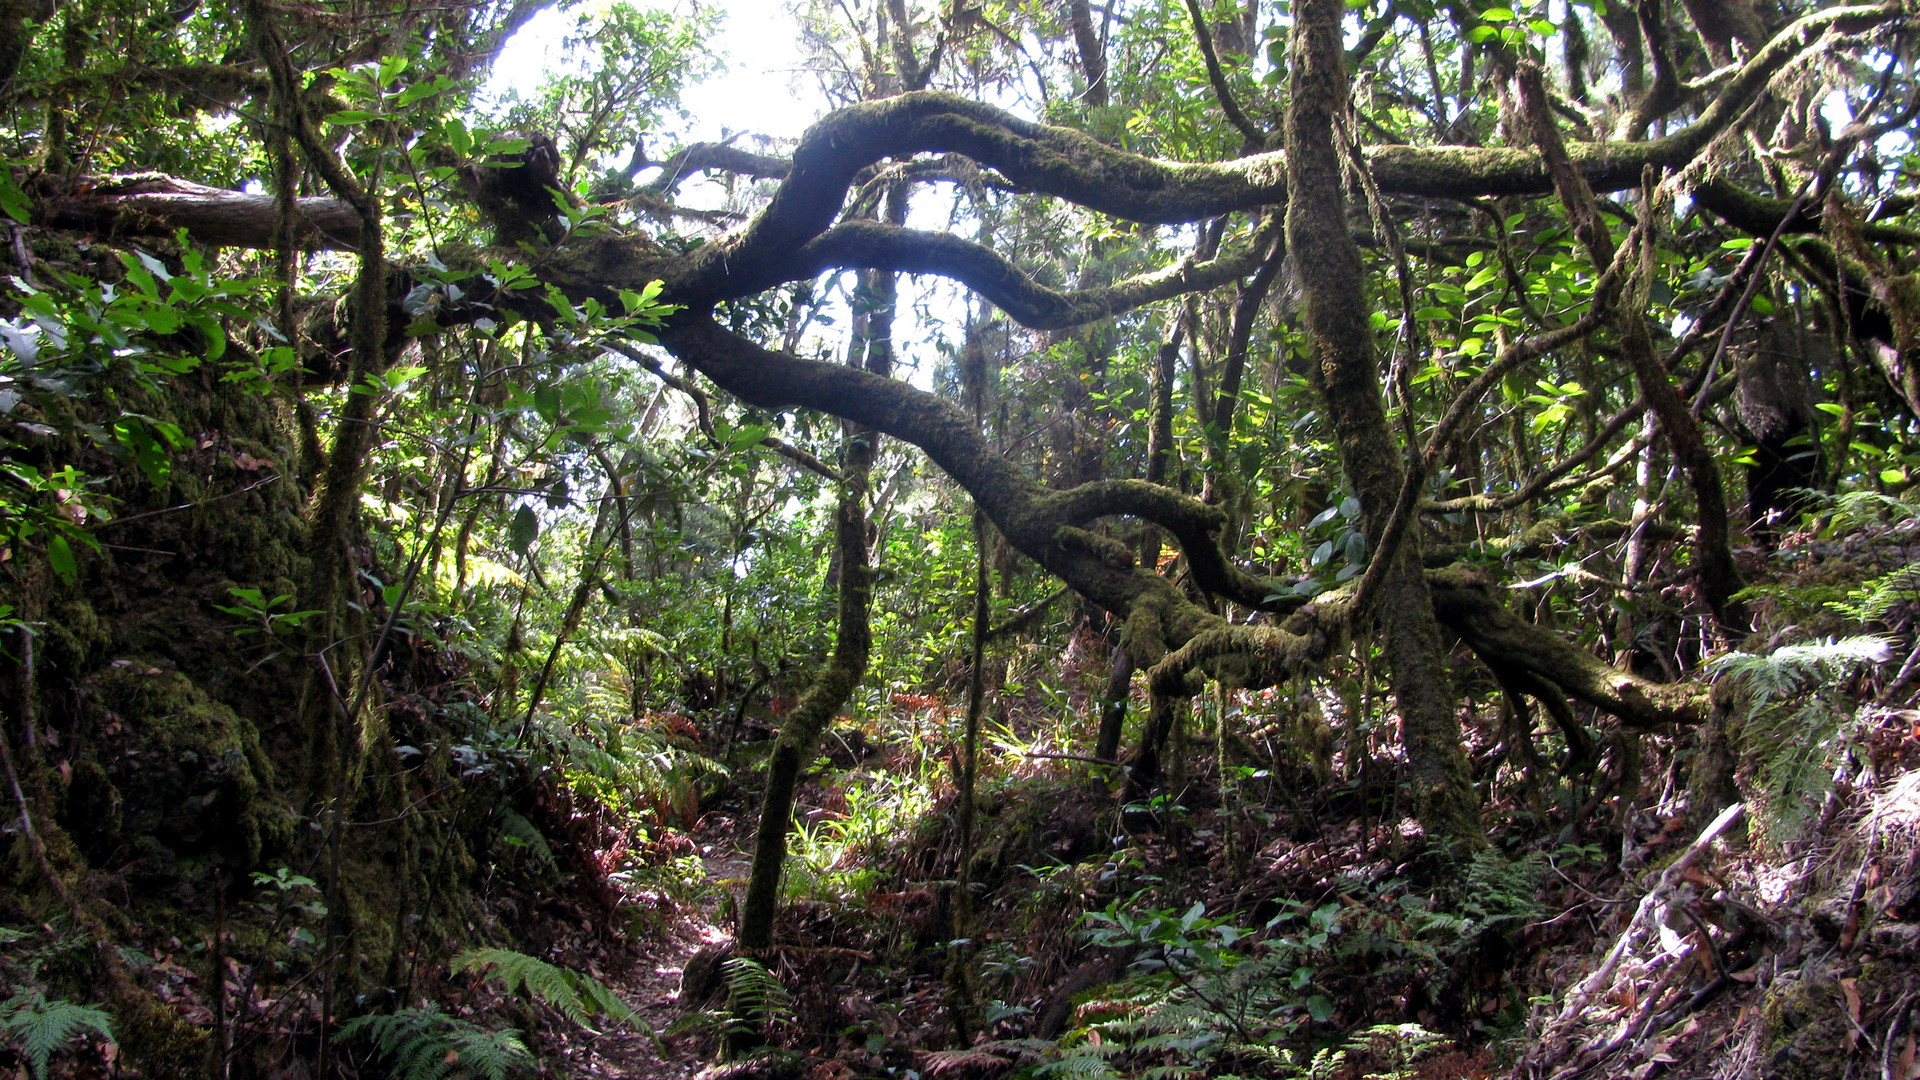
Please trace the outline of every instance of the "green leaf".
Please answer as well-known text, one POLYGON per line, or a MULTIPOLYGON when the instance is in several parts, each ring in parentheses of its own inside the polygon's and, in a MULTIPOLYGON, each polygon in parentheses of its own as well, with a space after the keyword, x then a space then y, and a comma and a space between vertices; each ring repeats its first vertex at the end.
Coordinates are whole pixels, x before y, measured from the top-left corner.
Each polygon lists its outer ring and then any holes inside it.
POLYGON ((414 85, 401 92, 396 99, 397 105, 403 109, 425 98, 435 95, 451 86, 452 81, 441 75, 430 82, 414 85))
POLYGON ((58 577, 65 583, 71 585, 77 580, 78 572, 77 562, 66 536, 55 532, 48 541, 48 557, 50 565, 58 577))
POLYGON ((339 126, 353 126, 363 124, 378 118, 378 114, 362 110, 342 110, 329 115, 325 119, 328 124, 339 126))
POLYGON ((428 369, 423 366, 411 365, 402 365, 390 369, 384 373, 384 378, 390 390, 397 391, 414 379, 425 373, 428 369))
POLYGON ((377 79, 382 84, 390 83, 407 69, 411 62, 409 57, 405 55, 394 55, 386 58, 381 61, 377 70, 377 79))
POLYGON ((509 523, 509 544, 515 551, 523 555, 527 554, 531 544, 538 537, 540 529, 538 518, 530 507, 520 506, 509 523))
POLYGON ((21 224, 29 224, 31 205, 23 190, 13 181, 10 168, 0 168, 0 211, 4 211, 9 217, 21 224))
POLYGON ((455 118, 446 120, 442 129, 450 147, 459 157, 466 157, 471 153, 474 143, 473 135, 461 120, 455 118))
POLYGON ((1334 1014, 1334 1009, 1330 1000, 1323 995, 1315 995, 1309 997, 1306 1002, 1308 1013, 1314 1021, 1323 1023, 1329 1021, 1334 1014))

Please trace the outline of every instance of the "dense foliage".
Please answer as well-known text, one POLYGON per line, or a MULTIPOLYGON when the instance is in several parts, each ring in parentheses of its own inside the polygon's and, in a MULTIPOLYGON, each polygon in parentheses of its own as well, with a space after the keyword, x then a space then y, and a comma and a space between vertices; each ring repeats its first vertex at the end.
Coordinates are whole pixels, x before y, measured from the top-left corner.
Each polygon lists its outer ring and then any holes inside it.
POLYGON ((486 95, 501 49, 546 6, 529 0, 353 4, 1 0, 0 591, 6 804, 0 1045, 37 1076, 103 1059, 145 1075, 515 1075, 667 1046, 594 968, 670 940, 684 913, 718 906, 737 932, 684 1032, 725 1055, 847 1026, 841 1068, 959 1076, 1409 1075, 1420 1061, 1548 1075, 1665 1052, 1653 1043, 1737 983, 1768 995, 1745 1022, 1774 1061, 1815 1068, 1794 1009, 1812 987, 1848 985, 1844 1051, 1912 1062, 1907 977, 1875 967, 1753 975, 1782 940, 1679 870, 1637 889, 1633 875, 1742 803, 1754 853, 1797 858, 1866 813, 1837 951, 1850 956, 1863 919, 1910 920, 1917 819, 1887 817, 1913 758, 1912 491, 1920 481, 1914 31, 1908 4, 1295 2, 803 3, 794 14, 824 117, 813 129, 692 142, 682 91, 718 70, 715 9, 572 4, 538 89, 486 95), (1626 1035, 1579 1036, 1580 1007, 1613 986, 1620 955, 1574 977, 1524 959, 1563 946, 1556 907, 1603 887, 1645 892, 1644 915, 1592 926, 1661 980, 1649 999, 1610 989, 1626 1035), (894 1005, 884 1024, 828 991, 878 955, 894 1005), (715 872, 736 838, 753 864, 715 872))

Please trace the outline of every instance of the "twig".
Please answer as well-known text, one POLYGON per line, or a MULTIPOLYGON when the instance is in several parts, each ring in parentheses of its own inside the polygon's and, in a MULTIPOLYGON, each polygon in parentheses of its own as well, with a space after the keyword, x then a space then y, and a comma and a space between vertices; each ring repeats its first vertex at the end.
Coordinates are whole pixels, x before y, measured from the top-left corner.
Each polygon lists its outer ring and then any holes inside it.
POLYGON ((1045 613, 1051 606, 1072 593, 1072 587, 1064 585, 1052 593, 1040 600, 1014 613, 1003 623, 988 630, 987 637, 991 640, 995 640, 1028 627, 1032 621, 1045 613))
POLYGON ((1907 1018, 1910 1006, 1915 996, 1915 991, 1909 990, 1899 1000, 1891 1011, 1891 1020, 1882 1045, 1882 1080, 1906 1080, 1904 1073, 1897 1077, 1894 1072, 1893 1048, 1896 1044, 1897 1035, 1903 1023, 1907 1018))
POLYGON ((1223 113, 1230 123, 1241 132, 1245 140, 1244 152, 1256 152, 1266 147, 1266 133, 1250 120, 1235 101, 1216 51, 1205 17, 1197 0, 1185 0, 1191 18, 1197 43, 1202 53, 1209 79, 1223 113))
POLYGON ((171 506, 110 519, 96 527, 96 531, 102 530, 136 520, 207 506, 215 502, 250 492, 282 478, 279 474, 273 474, 237 489, 203 500, 171 506))
MULTIPOLYGON (((712 421, 709 401, 704 391, 690 380, 680 378, 666 371, 658 361, 625 342, 611 339, 601 342, 605 347, 639 364, 666 384, 691 398, 696 408, 696 423, 709 442, 718 449, 721 445, 712 421)), ((812 454, 769 433, 762 436, 759 444, 796 464, 829 480, 839 482, 840 473, 812 454)))
POLYGON ((0 729, 0 766, 4 766, 5 775, 18 809, 21 830, 33 859, 59 900, 78 917, 81 913, 78 903, 67 888, 64 880, 52 867, 45 844, 32 821, 29 804, 17 775, 10 749, 10 739, 6 736, 4 729, 0 729))
POLYGON ((1643 896, 1634 914, 1600 966, 1571 993, 1563 1010, 1548 1026, 1540 1041, 1544 1051, 1530 1071, 1537 1076, 1543 1075, 1566 1054, 1564 1031, 1577 1019, 1598 992, 1606 986, 1621 962, 1644 931, 1647 923, 1681 875, 1696 862, 1716 838, 1744 814, 1744 803, 1736 803, 1722 811, 1678 858, 1664 870, 1653 889, 1643 896))

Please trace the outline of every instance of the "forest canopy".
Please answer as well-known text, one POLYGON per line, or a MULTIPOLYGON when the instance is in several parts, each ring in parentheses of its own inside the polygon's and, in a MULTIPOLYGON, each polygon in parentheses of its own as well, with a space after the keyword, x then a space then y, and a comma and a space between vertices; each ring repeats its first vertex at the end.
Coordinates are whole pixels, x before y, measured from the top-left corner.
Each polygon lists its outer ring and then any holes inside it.
MULTIPOLYGON (((502 51, 544 2, 0 0, 0 199, 9 268, 0 299, 0 617, 6 624, 9 926, 61 922, 64 943, 0 962, 34 993, 0 1006, 0 1026, 58 1016, 47 995, 93 1000, 49 1047, 106 1022, 147 1075, 266 1074, 276 1053, 343 1076, 408 1046, 455 1046, 511 1072, 528 1048, 438 1007, 427 971, 461 948, 521 940, 553 902, 591 926, 616 922, 629 856, 661 872, 707 803, 740 800, 752 839, 731 945, 749 966, 774 955, 825 761, 910 743, 948 839, 913 887, 938 879, 947 941, 990 923, 1000 846, 975 808, 994 747, 1050 731, 1022 753, 1080 769, 1121 836, 1178 836, 1199 787, 1231 881, 1278 806, 1354 807, 1445 855, 1454 884, 1541 846, 1633 845, 1643 782, 1695 832, 1745 816, 1780 844, 1861 779, 1866 730, 1911 681, 1902 535, 1920 479, 1914 24, 1910 3, 1331 0, 798 4, 805 81, 826 104, 812 127, 690 142, 682 92, 715 71, 715 8, 563 5, 565 57, 525 93, 483 94, 502 51), (154 988, 152 941, 198 941, 214 987, 184 1011, 154 988), (297 1022, 264 1003, 274 982, 314 997, 297 1022), (1761 707, 1796 694, 1814 699, 1787 728, 1761 707)), ((468 951, 454 968, 584 1015, 626 1007, 593 978, 468 951)), ((950 946, 955 1040, 994 1033, 972 999, 974 953, 950 946)), ((1566 1064, 1572 1008, 1532 1036, 1535 1076, 1566 1064)), ((778 1016, 765 988, 734 1011, 759 1038, 778 1016)), ((1335 1004, 1319 992, 1268 1014, 1327 1024, 1335 1004)))

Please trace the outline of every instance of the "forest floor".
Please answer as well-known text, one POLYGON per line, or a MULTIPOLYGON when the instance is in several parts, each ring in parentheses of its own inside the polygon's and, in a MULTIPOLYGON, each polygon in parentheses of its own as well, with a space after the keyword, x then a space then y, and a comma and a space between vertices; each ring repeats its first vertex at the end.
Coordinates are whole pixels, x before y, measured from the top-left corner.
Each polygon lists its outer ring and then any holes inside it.
POLYGON ((689 1009, 681 997, 683 971, 699 955, 731 941, 727 915, 728 899, 744 889, 751 861, 737 817, 726 813, 708 813, 691 833, 682 834, 697 850, 702 884, 690 903, 654 896, 631 896, 634 902, 666 907, 658 930, 646 936, 635 935, 632 965, 623 975, 608 980, 616 991, 637 1010, 652 1030, 650 1034, 623 1029, 604 1033, 593 1047, 595 1057, 581 1063, 584 1075, 622 1080, 688 1080, 711 1064, 707 1041, 695 1033, 680 1031, 689 1009))

